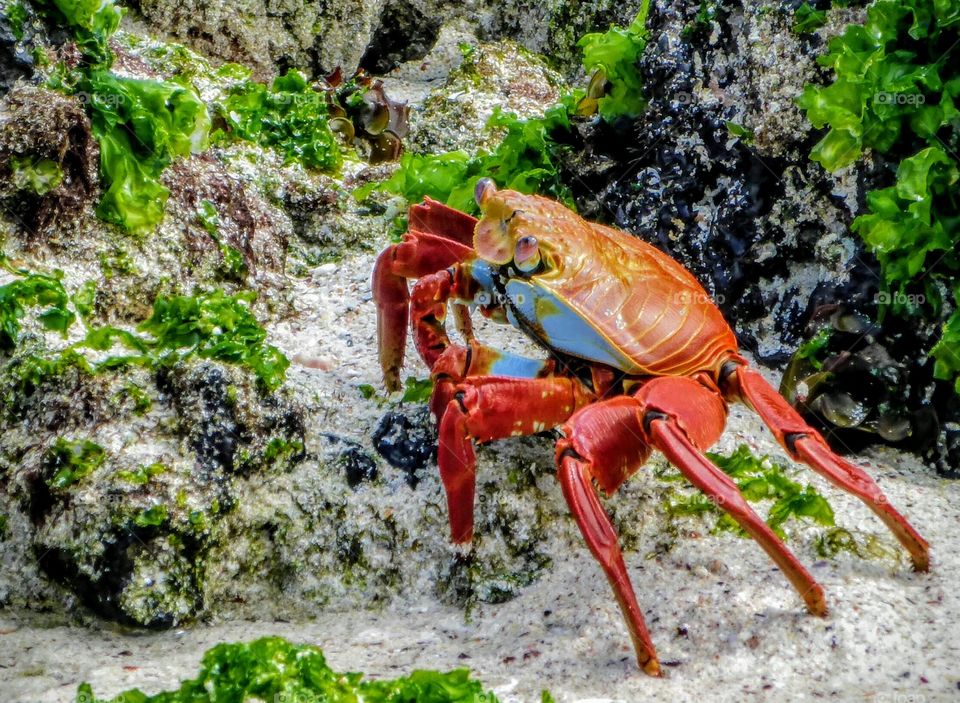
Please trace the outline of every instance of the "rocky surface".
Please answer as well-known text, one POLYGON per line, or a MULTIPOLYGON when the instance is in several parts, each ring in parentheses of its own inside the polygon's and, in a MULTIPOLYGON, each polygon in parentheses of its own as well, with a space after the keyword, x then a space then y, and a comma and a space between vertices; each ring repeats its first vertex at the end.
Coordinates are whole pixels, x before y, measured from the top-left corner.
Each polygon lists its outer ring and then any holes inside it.
POLYGON ((561 0, 534 2, 527 0, 472 0, 466 3, 447 0, 344 0, 340 2, 265 2, 258 0, 227 4, 209 0, 174 2, 167 0, 139 0, 132 5, 153 31, 165 32, 208 56, 253 66, 260 78, 267 78, 290 67, 299 67, 319 77, 340 66, 348 75, 359 66, 376 73, 385 73, 408 61, 419 61, 433 48, 442 26, 461 20, 473 28, 471 33, 483 41, 514 39, 530 51, 549 56, 555 66, 573 75, 578 71, 580 56, 574 45, 579 37, 590 31, 603 31, 612 23, 629 24, 641 3, 605 0, 571 3, 561 0))

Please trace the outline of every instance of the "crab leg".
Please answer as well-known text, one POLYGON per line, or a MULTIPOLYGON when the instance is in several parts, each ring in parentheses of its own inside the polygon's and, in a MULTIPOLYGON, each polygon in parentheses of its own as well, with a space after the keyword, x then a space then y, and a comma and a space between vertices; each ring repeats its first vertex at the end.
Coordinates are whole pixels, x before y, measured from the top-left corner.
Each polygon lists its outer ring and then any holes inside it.
POLYGON ((772 530, 748 504, 733 481, 701 453, 721 435, 726 416, 726 406, 714 388, 708 388, 692 378, 680 377, 662 377, 650 381, 636 394, 645 440, 657 449, 715 504, 730 515, 749 534, 754 538, 780 568, 803 599, 811 613, 822 616, 827 612, 822 588, 772 530))
POLYGON ((875 482, 865 471, 840 457, 831 450, 818 432, 809 426, 801 417, 758 372, 739 364, 733 377, 737 386, 734 390, 762 419, 791 457, 808 465, 834 485, 860 498, 887 526, 911 556, 916 571, 927 571, 929 567, 929 548, 927 543, 892 505, 875 482))
POLYGON ((565 421, 573 412, 593 399, 591 394, 575 379, 564 377, 530 378, 470 377, 455 386, 454 393, 443 414, 438 436, 438 463, 447 498, 452 542, 463 543, 471 541, 473 533, 476 455, 473 442, 486 442, 507 437, 535 434, 556 426, 565 421))
POLYGON ((633 642, 639 666, 649 675, 660 676, 658 659, 628 575, 616 534, 591 484, 593 478, 608 495, 645 462, 652 449, 643 442, 636 401, 631 398, 619 397, 581 409, 563 426, 566 437, 558 442, 556 452, 559 479, 565 498, 590 550, 601 566, 615 594, 633 642))
POLYGON ((476 219, 428 198, 424 203, 410 208, 409 229, 401 243, 389 246, 378 257, 372 277, 372 291, 377 310, 378 347, 385 384, 390 391, 400 388, 399 373, 403 363, 408 322, 409 294, 406 279, 420 277, 473 257, 472 240, 476 219))

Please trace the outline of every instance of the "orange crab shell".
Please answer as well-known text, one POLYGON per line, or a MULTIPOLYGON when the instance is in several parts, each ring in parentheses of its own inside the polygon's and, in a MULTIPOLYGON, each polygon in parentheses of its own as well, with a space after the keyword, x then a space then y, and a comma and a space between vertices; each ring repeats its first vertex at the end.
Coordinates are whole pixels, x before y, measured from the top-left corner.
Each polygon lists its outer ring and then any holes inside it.
POLYGON ((529 280, 539 289, 550 293, 566 314, 588 324, 626 360, 624 373, 643 376, 690 375, 697 371, 718 372, 721 365, 737 353, 738 347, 734 334, 700 283, 683 266, 652 246, 619 230, 583 220, 561 203, 543 197, 507 191, 486 194, 481 203, 484 213, 475 230, 474 247, 479 258, 494 264, 509 263, 520 239, 534 237, 548 266, 529 280))

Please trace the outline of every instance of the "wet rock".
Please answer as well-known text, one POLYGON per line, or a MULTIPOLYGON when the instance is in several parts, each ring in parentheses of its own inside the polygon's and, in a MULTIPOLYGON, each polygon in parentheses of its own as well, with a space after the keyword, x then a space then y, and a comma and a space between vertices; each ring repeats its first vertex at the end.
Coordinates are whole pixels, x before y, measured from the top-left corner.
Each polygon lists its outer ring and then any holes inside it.
POLYGON ((154 29, 167 32, 206 55, 251 66, 260 78, 268 78, 290 67, 305 69, 320 77, 340 65, 349 75, 356 68, 380 20, 386 0, 345 0, 334 3, 311 1, 306 2, 249 0, 241 5, 203 0, 172 2, 168 0, 139 0, 139 10, 154 29))
MULTIPOLYGON (((543 111, 557 102, 565 84, 560 74, 549 68, 542 58, 532 54, 516 43, 505 41, 495 44, 479 44, 473 41, 465 53, 456 47, 469 39, 464 35, 445 27, 434 50, 423 62, 428 66, 448 62, 451 44, 457 56, 455 65, 440 87, 435 88, 421 104, 414 106, 410 134, 406 142, 411 151, 433 153, 461 149, 473 154, 480 147, 495 145, 500 137, 484 134, 483 126, 496 108, 522 117, 541 116, 543 111)), ((410 79, 415 76, 414 68, 407 64, 394 75, 410 79)))
POLYGON ((360 67, 375 74, 385 74, 403 62, 424 58, 437 40, 441 22, 438 16, 425 13, 424 9, 404 0, 389 0, 380 17, 380 21, 359 63, 360 67))
POLYGON ((18 79, 31 77, 35 70, 33 58, 29 52, 25 50, 21 43, 24 36, 24 20, 11 20, 9 14, 5 13, 0 16, 0 95, 9 91, 18 79))
POLYGON ((433 457, 436 449, 436 431, 427 407, 420 406, 410 410, 389 411, 382 416, 372 434, 372 439, 376 450, 390 465, 407 472, 407 482, 414 488, 419 480, 416 474, 417 470, 424 468, 433 457))
POLYGON ((242 282, 248 274, 255 277, 261 274, 283 272, 288 241, 292 229, 289 219, 277 208, 265 200, 256 188, 229 173, 223 164, 208 153, 185 160, 175 161, 164 175, 164 182, 172 192, 167 205, 169 226, 178 228, 188 254, 186 262, 206 272, 199 275, 214 279, 219 278, 242 282), (238 270, 229 266, 229 252, 223 247, 229 247, 242 258, 243 267, 238 270))
MULTIPOLYGON (((960 419, 960 399, 949 382, 934 379, 929 352, 941 337, 937 324, 915 323, 907 328, 888 313, 883 324, 869 322, 877 317, 876 304, 861 302, 845 304, 827 303, 815 308, 807 332, 808 343, 793 358, 782 379, 781 392, 813 426, 821 430, 838 452, 855 451, 870 443, 881 442, 919 454, 942 475, 957 478, 960 455, 957 430, 960 419)), ((835 301, 839 296, 835 290, 828 298, 835 301)))
POLYGON ((376 463, 372 457, 364 451, 358 442, 333 434, 328 433, 323 435, 327 441, 339 447, 339 459, 344 471, 347 485, 356 489, 361 483, 374 481, 378 476, 378 471, 376 463))
POLYGON ((0 107, 0 204, 7 215, 20 224, 29 244, 35 245, 53 225, 66 225, 92 202, 98 186, 99 149, 91 134, 90 123, 81 104, 75 98, 25 84, 19 84, 5 96, 0 107))
POLYGON ((586 2, 570 2, 566 0, 548 0, 537 2, 530 0, 509 0, 505 2, 485 2, 477 9, 476 21, 480 24, 480 37, 486 40, 512 38, 531 51, 550 57, 552 64, 569 75, 576 75, 580 69, 581 54, 575 43, 585 34, 594 31, 606 31, 611 24, 628 25, 635 17, 642 3, 638 0, 617 1, 613 0, 590 0, 586 2))
POLYGON ((210 362, 184 365, 161 371, 157 384, 166 393, 177 412, 182 432, 197 459, 198 468, 215 476, 222 472, 243 474, 269 468, 287 469, 304 460, 304 424, 302 410, 273 395, 266 397, 252 384, 249 373, 237 368, 210 362))

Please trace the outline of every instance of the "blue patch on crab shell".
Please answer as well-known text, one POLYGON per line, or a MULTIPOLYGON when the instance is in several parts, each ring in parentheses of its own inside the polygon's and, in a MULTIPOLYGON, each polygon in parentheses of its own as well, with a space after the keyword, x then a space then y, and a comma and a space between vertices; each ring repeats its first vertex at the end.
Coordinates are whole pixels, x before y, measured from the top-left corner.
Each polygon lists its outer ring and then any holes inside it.
POLYGON ((485 261, 481 260, 476 260, 464 265, 469 267, 467 273, 489 296, 494 289, 494 271, 492 265, 485 261))
POLYGON ((638 371, 637 365, 605 338, 577 312, 551 292, 537 287, 529 282, 513 279, 506 284, 506 294, 509 300, 507 315, 511 324, 534 335, 549 348, 583 359, 600 363, 631 373, 638 371))
POLYGON ((491 375, 519 378, 536 378, 542 373, 546 365, 546 360, 533 359, 505 352, 498 351, 499 358, 490 365, 489 371, 491 375))

